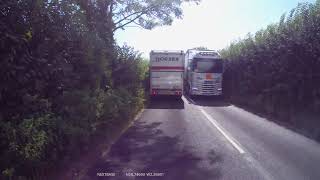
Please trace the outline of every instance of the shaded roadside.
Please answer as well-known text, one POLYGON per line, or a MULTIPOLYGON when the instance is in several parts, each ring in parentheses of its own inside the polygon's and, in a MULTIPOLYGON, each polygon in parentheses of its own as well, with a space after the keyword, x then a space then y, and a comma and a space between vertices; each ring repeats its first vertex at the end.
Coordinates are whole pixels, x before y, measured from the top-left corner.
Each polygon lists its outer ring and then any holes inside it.
POLYGON ((149 123, 138 121, 125 133, 121 137, 112 147, 108 157, 97 162, 89 171, 85 179, 130 179, 130 177, 126 176, 126 173, 146 173, 150 172, 155 173, 161 173, 164 175, 160 177, 140 177, 138 178, 157 179, 182 179, 186 180, 191 179, 217 179, 221 176, 220 171, 216 164, 222 160, 221 156, 217 155, 214 150, 209 151, 206 157, 201 157, 195 153, 191 147, 185 146, 181 143, 180 138, 176 136, 174 137, 166 136, 159 127, 162 123, 158 122, 149 123), (116 174, 116 177, 107 177, 103 178, 96 175, 100 172, 111 172, 116 174), (210 166, 203 166, 204 161, 210 166))
MULTIPOLYGON (((102 134, 97 134, 92 140, 88 149, 75 159, 65 161, 64 166, 60 166, 57 170, 58 174, 53 175, 52 177, 48 178, 53 180, 58 179, 64 180, 77 179, 83 179, 86 175, 89 168, 98 161, 102 158, 106 156, 110 150, 112 144, 116 142, 126 130, 130 127, 131 123, 133 123, 134 119, 126 120, 118 121, 105 125, 110 129, 102 134)), ((141 115, 142 111, 135 116, 138 117, 141 115)))
POLYGON ((320 112, 317 113, 307 109, 307 108, 294 111, 290 111, 289 109, 278 107, 272 107, 268 104, 261 101, 261 102, 257 100, 257 97, 248 97, 226 98, 225 99, 214 97, 190 97, 186 96, 187 99, 191 100, 192 103, 201 106, 218 107, 229 106, 233 104, 247 111, 269 120, 294 131, 307 137, 315 140, 320 142, 320 120, 319 122, 320 116, 320 112))
POLYGON ((309 138, 313 139, 320 142, 320 128, 319 130, 320 124, 320 112, 315 112, 307 108, 303 108, 292 110, 279 106, 272 106, 269 104, 262 101, 261 102, 256 100, 258 98, 251 97, 246 98, 248 99, 242 98, 234 98, 230 101, 239 107, 260 116, 272 121, 280 125, 290 129, 309 138))

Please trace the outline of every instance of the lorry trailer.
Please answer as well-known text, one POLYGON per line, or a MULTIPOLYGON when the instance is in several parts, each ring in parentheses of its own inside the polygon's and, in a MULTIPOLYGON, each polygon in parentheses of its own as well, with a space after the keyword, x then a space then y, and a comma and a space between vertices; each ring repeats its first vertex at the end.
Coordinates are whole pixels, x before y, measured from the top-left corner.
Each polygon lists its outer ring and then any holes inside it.
POLYGON ((183 88, 184 86, 183 82, 184 72, 184 62, 185 54, 182 50, 172 51, 168 51, 152 50, 150 53, 150 96, 152 97, 160 95, 164 95, 177 96, 181 97, 183 93, 183 88))

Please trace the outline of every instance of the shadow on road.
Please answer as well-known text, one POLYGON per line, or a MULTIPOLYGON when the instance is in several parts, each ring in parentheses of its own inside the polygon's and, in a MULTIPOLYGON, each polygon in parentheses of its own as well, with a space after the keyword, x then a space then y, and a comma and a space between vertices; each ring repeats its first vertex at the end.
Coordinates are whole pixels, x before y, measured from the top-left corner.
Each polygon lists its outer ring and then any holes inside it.
MULTIPOLYGON (((136 122, 112 147, 108 155, 107 160, 102 160, 89 170, 88 175, 90 178, 87 179, 100 179, 102 178, 96 176, 97 172, 114 172, 118 175, 109 179, 133 179, 129 177, 125 177, 125 173, 131 172, 133 173, 142 172, 165 173, 160 177, 137 177, 137 179, 169 179, 181 179, 185 180, 192 179, 192 180, 197 179, 201 180, 210 179, 218 179, 221 177, 221 173, 217 165, 223 159, 214 150, 209 151, 206 157, 200 157, 192 152, 192 147, 184 147, 181 145, 179 137, 173 137, 165 136, 159 127, 162 123, 156 122, 149 124, 142 122, 136 122), (207 162, 208 166, 203 166, 203 162, 207 162)), ((104 180, 109 178, 105 177, 104 180)))
POLYGON ((160 97, 155 97, 150 100, 146 108, 149 109, 184 109, 184 103, 182 99, 177 97, 163 96, 158 96, 160 97))
POLYGON ((230 106, 231 104, 223 99, 222 97, 216 97, 200 96, 196 96, 190 97, 186 95, 185 96, 189 101, 190 102, 196 105, 203 106, 220 107, 230 106))

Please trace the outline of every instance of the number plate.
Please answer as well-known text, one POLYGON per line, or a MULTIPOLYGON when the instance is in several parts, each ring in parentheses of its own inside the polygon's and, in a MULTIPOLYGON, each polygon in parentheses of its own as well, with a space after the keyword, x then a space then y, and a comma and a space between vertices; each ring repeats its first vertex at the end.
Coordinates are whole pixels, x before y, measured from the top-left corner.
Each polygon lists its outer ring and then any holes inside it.
POLYGON ((169 95, 174 94, 174 91, 168 90, 161 90, 157 92, 160 94, 165 94, 163 95, 167 94, 171 94, 169 95))

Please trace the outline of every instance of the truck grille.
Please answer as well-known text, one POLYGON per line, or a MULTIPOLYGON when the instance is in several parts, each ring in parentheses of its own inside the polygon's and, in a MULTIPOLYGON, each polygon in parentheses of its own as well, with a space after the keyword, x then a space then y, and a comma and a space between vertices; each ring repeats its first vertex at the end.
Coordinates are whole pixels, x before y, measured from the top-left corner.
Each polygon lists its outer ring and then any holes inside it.
POLYGON ((199 89, 201 94, 204 95, 220 95, 221 93, 222 92, 217 90, 221 88, 221 83, 216 82, 212 81, 204 81, 203 83, 199 82, 198 84, 197 82, 197 86, 199 89))
POLYGON ((204 81, 202 85, 202 86, 201 90, 203 94, 213 94, 214 92, 214 85, 212 81, 204 81))

